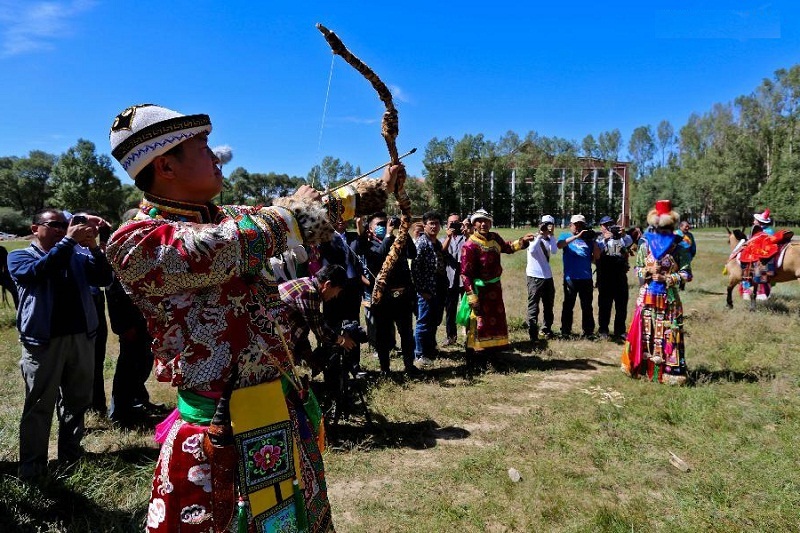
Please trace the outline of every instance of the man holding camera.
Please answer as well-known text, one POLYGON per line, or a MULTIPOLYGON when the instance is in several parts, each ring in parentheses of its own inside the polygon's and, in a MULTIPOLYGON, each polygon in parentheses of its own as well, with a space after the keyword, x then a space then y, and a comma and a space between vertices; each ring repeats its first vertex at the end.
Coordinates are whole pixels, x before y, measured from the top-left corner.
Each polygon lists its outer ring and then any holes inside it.
POLYGON ((624 340, 626 327, 628 296, 628 290, 627 273, 629 269, 628 259, 632 242, 630 236, 626 235, 622 227, 615 224, 612 218, 608 216, 604 216, 599 223, 601 230, 596 242, 601 254, 597 263, 598 313, 598 332, 601 337, 608 337, 612 304, 615 312, 613 336, 624 340))
POLYGON ((458 305, 464 292, 460 274, 461 270, 460 265, 462 248, 467 238, 463 229, 465 224, 457 213, 452 213, 447 220, 446 235, 442 242, 448 282, 447 294, 445 298, 445 329, 447 338, 443 346, 449 346, 457 343, 457 334, 456 317, 458 305))
POLYGON ((539 316, 539 304, 541 300, 543 309, 544 327, 541 333, 548 338, 552 337, 552 324, 554 320, 554 309, 555 289, 551 268, 549 263, 551 256, 557 252, 558 247, 553 235, 555 220, 551 215, 543 215, 539 231, 532 244, 528 247, 526 274, 527 279, 528 299, 527 318, 529 335, 531 342, 537 342, 539 338, 538 320, 539 316))
POLYGON ((84 415, 92 400, 95 337, 100 326, 89 286, 106 286, 112 282, 112 269, 96 242, 99 217, 74 216, 69 224, 61 210, 45 209, 35 214, 31 228, 34 238, 29 247, 10 252, 8 259, 9 271, 19 290, 20 304, 16 315, 22 350, 20 365, 25 384, 25 398, 20 425, 19 477, 24 480, 35 480, 47 474, 48 444, 54 408, 58 418, 58 461, 66 465, 80 459, 83 451, 80 443, 84 432, 84 415), (88 248, 89 254, 77 253, 78 245, 88 248))
POLYGON ((600 251, 595 241, 596 233, 587 227, 585 217, 579 213, 570 217, 570 232, 565 232, 560 235, 557 244, 558 249, 563 250, 564 279, 564 299, 561 318, 561 335, 566 338, 572 335, 573 311, 577 299, 580 298, 583 335, 590 338, 593 334, 595 326, 593 306, 592 262, 599 258, 600 251))
POLYGON ((331 346, 335 344, 347 350, 352 350, 357 344, 345 333, 340 335, 326 322, 321 309, 323 302, 328 302, 339 296, 347 282, 347 274, 343 267, 334 264, 324 266, 312 276, 290 280, 280 284, 278 288, 281 300, 288 309, 288 322, 291 348, 296 359, 305 359, 313 369, 324 369, 325 361, 311 361, 312 351, 308 336, 312 330, 319 346, 331 346))

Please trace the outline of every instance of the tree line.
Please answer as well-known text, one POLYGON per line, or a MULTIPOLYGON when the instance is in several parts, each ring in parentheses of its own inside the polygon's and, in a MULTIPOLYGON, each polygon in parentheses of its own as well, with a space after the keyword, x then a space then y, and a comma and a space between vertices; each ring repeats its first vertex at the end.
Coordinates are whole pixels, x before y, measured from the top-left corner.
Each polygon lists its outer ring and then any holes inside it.
MULTIPOLYGON (((781 225, 800 222, 800 186, 796 177, 800 164, 798 125, 800 121, 800 64, 788 69, 780 69, 749 94, 737 97, 733 102, 715 104, 708 112, 691 114, 686 124, 677 130, 665 119, 656 126, 646 125, 635 128, 626 146, 630 172, 630 195, 633 222, 642 223, 657 199, 670 198, 683 216, 698 225, 747 225, 753 212, 769 207, 781 225)), ((479 134, 466 134, 459 140, 434 138, 427 144, 424 161, 425 186, 432 206, 446 212, 468 213, 479 206, 493 211, 499 224, 534 224, 540 214, 582 213, 594 221, 605 213, 614 217, 620 214, 621 178, 617 184, 613 170, 620 157, 624 142, 618 129, 586 135, 581 142, 557 137, 547 137, 532 131, 522 137, 511 130, 495 142, 479 134), (597 170, 587 176, 587 162, 599 162, 600 190, 597 170)))
MULTIPOLYGON (((425 150, 423 178, 410 178, 406 186, 416 213, 430 209, 465 214, 481 207, 493 211, 497 225, 534 225, 542 213, 566 216, 580 212, 593 221, 606 214, 616 217, 621 212, 622 184, 617 167, 621 157, 629 161, 632 222, 641 223, 657 198, 670 198, 683 216, 698 225, 746 225, 752 213, 769 207, 780 225, 800 222, 800 185, 795 177, 800 169, 800 64, 787 69, 780 69, 749 93, 727 103, 718 103, 705 113, 693 113, 678 131, 667 121, 635 128, 626 144, 618 128, 585 136, 581 141, 545 136, 533 131, 521 136, 511 130, 495 142, 480 134, 465 134, 460 140, 431 138, 425 150)), ((115 176, 110 157, 96 152, 94 143, 80 138, 75 145, 59 156, 34 149, 25 157, 0 157, 0 231, 27 234, 31 216, 44 206, 57 206, 68 210, 93 209, 115 223, 126 210, 137 205, 142 195, 132 184, 124 184, 115 176)), ((273 172, 255 174, 240 166, 229 174, 220 202, 267 206, 274 197, 288 194, 305 182, 321 189, 331 188, 360 174, 360 168, 329 155, 302 177, 273 172)))

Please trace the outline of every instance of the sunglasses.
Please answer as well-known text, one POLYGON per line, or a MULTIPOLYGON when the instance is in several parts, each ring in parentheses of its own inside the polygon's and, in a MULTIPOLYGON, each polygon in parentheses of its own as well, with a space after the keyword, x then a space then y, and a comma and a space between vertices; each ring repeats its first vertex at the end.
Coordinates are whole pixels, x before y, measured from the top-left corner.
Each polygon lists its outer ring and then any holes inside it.
POLYGON ((47 228, 66 230, 68 226, 69 225, 65 222, 57 221, 44 221, 46 222, 41 222, 37 224, 39 225, 43 225, 49 227, 47 228))

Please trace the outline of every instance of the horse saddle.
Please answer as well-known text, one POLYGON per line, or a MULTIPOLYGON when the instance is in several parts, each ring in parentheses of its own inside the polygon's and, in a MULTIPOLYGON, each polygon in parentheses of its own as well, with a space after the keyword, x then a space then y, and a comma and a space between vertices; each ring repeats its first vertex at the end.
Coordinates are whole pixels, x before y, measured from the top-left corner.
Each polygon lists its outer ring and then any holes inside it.
POLYGON ((787 247, 793 236, 793 232, 786 230, 779 230, 773 235, 769 235, 765 233, 759 233, 745 243, 741 250, 739 260, 743 264, 761 261, 766 262, 777 256, 782 250, 787 247))

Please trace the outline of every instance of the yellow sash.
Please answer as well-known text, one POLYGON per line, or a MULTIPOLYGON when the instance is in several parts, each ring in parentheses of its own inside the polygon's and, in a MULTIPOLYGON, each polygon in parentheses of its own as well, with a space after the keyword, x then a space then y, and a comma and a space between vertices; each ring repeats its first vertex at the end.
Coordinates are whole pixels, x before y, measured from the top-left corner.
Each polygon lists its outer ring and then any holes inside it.
POLYGON ((231 423, 238 454, 238 468, 241 492, 249 499, 252 515, 259 524, 259 517, 277 506, 290 506, 294 497, 293 480, 297 480, 302 485, 298 447, 292 435, 292 427, 280 379, 266 383, 233 391, 230 402, 231 423))

